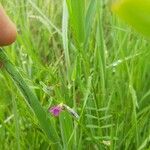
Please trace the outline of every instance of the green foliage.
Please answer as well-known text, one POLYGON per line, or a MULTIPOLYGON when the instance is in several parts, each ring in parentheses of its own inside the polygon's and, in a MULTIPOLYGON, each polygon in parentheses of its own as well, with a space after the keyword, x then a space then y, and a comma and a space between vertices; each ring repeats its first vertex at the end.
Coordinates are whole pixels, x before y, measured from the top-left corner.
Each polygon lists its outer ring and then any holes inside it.
POLYGON ((117 13, 118 17, 119 16, 129 24, 139 31, 140 32, 145 35, 149 37, 150 37, 150 1, 148 0, 118 0, 118 1, 114 3, 112 7, 113 11, 117 13))
POLYGON ((0 72, 0 106, 1 110, 0 117, 0 149, 29 149, 33 150, 38 149, 50 149, 54 150, 57 149, 76 150, 93 149, 102 150, 109 149, 114 150, 118 149, 125 150, 132 150, 136 149, 143 150, 149 150, 149 141, 150 125, 149 121, 150 115, 150 76, 149 72, 150 64, 150 45, 148 41, 122 23, 116 16, 112 14, 109 6, 106 1, 94 0, 66 0, 61 1, 57 0, 18 0, 2 1, 2 2, 11 18, 16 22, 19 34, 16 43, 9 47, 4 48, 8 58, 14 65, 7 61, 6 67, 8 72, 12 71, 15 81, 24 88, 20 91, 3 67, 0 72), (71 115, 63 111, 59 117, 54 117, 48 112, 48 108, 61 103, 63 103, 74 109, 79 114, 79 120, 75 120, 71 115), (23 96, 26 95, 26 102, 23 96))
POLYGON ((16 84, 27 101, 28 104, 33 110, 38 119, 42 129, 44 130, 50 140, 55 143, 59 141, 57 133, 48 116, 44 110, 41 106, 36 96, 35 95, 29 88, 24 80, 15 68, 8 59, 6 55, 3 51, 5 50, 1 49, 0 50, 0 58, 3 64, 3 66, 9 74, 13 80, 15 84, 16 84))

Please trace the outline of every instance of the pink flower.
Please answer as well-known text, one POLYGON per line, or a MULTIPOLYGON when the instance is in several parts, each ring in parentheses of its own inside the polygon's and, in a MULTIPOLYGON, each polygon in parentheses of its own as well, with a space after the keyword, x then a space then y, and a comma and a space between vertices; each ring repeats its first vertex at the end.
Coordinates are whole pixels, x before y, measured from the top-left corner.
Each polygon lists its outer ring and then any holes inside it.
POLYGON ((58 115, 62 112, 63 108, 62 105, 56 105, 58 106, 51 107, 49 110, 50 113, 55 116, 60 116, 58 115))
POLYGON ((51 107, 50 109, 49 107, 49 112, 54 116, 56 117, 60 115, 60 114, 63 110, 68 112, 70 114, 77 119, 79 119, 79 116, 73 109, 66 105, 62 103, 59 104, 59 105, 51 107))

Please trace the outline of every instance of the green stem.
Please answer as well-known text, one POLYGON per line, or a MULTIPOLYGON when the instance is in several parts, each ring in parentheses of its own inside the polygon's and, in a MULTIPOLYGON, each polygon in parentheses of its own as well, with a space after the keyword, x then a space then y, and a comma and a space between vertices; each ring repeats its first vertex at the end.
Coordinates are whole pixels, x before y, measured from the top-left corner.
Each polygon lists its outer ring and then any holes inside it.
POLYGON ((3 67, 8 73, 10 75, 14 82, 20 90, 27 102, 34 112, 42 128, 45 132, 48 137, 52 142, 57 143, 56 146, 57 144, 58 149, 61 149, 61 146, 59 141, 59 137, 54 127, 46 113, 42 107, 37 97, 29 87, 24 80, 18 71, 14 66, 9 60, 3 49, 0 48, 0 61, 3 65, 3 67))

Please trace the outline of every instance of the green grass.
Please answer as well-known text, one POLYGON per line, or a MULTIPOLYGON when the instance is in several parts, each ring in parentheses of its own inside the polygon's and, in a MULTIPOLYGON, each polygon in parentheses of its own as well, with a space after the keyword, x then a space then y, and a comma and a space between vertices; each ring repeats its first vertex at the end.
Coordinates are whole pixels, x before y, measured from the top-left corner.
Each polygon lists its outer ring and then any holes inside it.
MULTIPOLYGON (((122 22, 110 11, 109 4, 105 5, 106 1, 92 0, 68 0, 64 1, 54 0, 13 0, 9 1, 1 0, 1 2, 17 26, 19 35, 15 44, 4 49, 13 65, 8 60, 0 72, 0 149, 8 150, 11 149, 34 149, 53 149, 76 150, 92 149, 101 150, 105 149, 116 150, 149 150, 150 140, 150 76, 149 72, 150 68, 150 47, 149 40, 141 36, 122 22), (53 117, 48 111, 48 107, 63 103, 74 109, 79 115, 79 121, 75 120, 71 115, 63 111, 59 117, 53 117), (17 88, 15 83, 19 83, 17 88), (10 75, 16 78, 12 79, 10 75)), ((0 57, 4 56, 0 52, 0 57)))

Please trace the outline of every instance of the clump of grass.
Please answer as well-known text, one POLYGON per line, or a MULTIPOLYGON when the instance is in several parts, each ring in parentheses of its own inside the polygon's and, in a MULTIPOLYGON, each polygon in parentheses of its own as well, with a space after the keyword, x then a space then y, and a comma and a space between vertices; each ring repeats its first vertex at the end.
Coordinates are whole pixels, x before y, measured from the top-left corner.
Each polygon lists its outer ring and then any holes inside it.
POLYGON ((11 77, 22 93, 25 98, 26 101, 27 99, 27 103, 33 110, 33 111, 37 117, 41 126, 41 127, 45 132, 50 140, 55 143, 59 143, 57 144, 60 145, 58 135, 46 112, 44 110, 40 104, 36 96, 30 89, 24 80, 19 73, 8 59, 3 49, 0 49, 0 59, 3 65, 3 68, 8 72, 11 77))
POLYGON ((149 100, 150 94, 149 89, 150 79, 149 70, 150 64, 149 62, 150 54, 149 50, 150 46, 148 41, 140 35, 133 31, 112 14, 109 7, 105 1, 93 0, 64 0, 63 2, 51 0, 39 1, 41 0, 33 1, 29 0, 25 1, 13 0, 10 2, 2 1, 8 12, 16 23, 19 29, 19 34, 17 42, 11 47, 6 48, 6 52, 9 58, 17 67, 18 72, 8 60, 3 51, 0 51, 0 58, 6 60, 4 64, 7 70, 21 88, 22 93, 26 96, 27 102, 31 107, 34 113, 31 110, 24 102, 22 97, 5 71, 0 73, 0 97, 3 108, 0 117, 1 124, 0 129, 0 141, 2 145, 0 148, 7 149, 13 148, 24 149, 28 148, 33 149, 88 149, 149 149, 149 131, 150 127, 149 120, 150 115, 149 108, 149 100), (54 117, 48 113, 48 107, 59 104, 64 103, 79 113, 79 121, 75 120, 71 115, 64 111, 58 117, 54 117))

